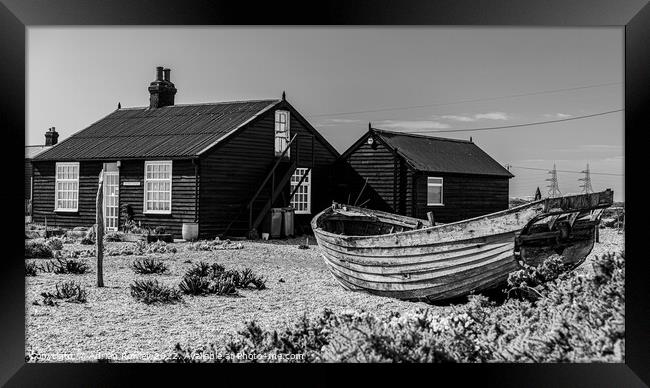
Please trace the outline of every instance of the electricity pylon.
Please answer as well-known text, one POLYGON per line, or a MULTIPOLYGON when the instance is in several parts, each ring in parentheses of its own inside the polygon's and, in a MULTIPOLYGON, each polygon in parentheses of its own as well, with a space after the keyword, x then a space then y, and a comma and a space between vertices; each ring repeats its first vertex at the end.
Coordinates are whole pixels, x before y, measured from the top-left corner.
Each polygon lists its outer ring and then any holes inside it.
POLYGON ((580 181, 584 181, 583 185, 578 186, 582 188, 582 192, 586 194, 590 193, 594 193, 593 192, 590 175, 589 164, 587 164, 586 170, 580 171, 585 174, 585 178, 581 178, 577 179, 580 181))
POLYGON ((555 163, 553 169, 547 173, 551 174, 551 178, 547 178, 546 181, 550 181, 550 184, 546 187, 549 187, 548 196, 552 198, 555 197, 560 196, 562 195, 559 189, 556 166, 555 163))

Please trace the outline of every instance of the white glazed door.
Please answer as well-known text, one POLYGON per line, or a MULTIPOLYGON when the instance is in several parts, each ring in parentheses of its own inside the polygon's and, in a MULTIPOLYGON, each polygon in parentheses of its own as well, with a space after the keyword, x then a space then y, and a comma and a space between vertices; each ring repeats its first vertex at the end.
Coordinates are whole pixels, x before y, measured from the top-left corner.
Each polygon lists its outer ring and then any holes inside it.
POLYGON ((104 203, 104 226, 107 231, 118 231, 119 201, 119 170, 113 171, 109 168, 107 172, 105 168, 104 177, 104 191, 103 195, 104 203))

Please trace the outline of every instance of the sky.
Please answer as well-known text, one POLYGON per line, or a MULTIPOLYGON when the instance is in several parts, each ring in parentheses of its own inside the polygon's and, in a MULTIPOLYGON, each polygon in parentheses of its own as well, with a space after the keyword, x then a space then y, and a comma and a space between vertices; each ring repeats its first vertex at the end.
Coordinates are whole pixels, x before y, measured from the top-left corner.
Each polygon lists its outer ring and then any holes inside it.
POLYGON ((178 90, 175 103, 182 104, 253 99, 279 98, 284 90, 288 101, 341 153, 367 131, 368 123, 379 129, 423 132, 428 135, 472 140, 501 164, 511 166, 510 197, 530 197, 538 186, 544 195, 548 190, 548 171, 556 164, 561 193, 580 193, 581 172, 589 163, 593 190, 614 189, 615 200, 624 200, 624 111, 580 119, 573 118, 624 109, 624 36, 622 27, 575 28, 421 27, 264 27, 162 27, 29 27, 27 34, 27 122, 26 145, 43 144, 46 129, 55 126, 61 141, 115 110, 119 101, 122 107, 148 106, 148 84, 155 79, 155 66, 171 67, 171 79, 178 90), (566 119, 549 124, 475 131, 448 132, 457 130, 508 126, 566 119))

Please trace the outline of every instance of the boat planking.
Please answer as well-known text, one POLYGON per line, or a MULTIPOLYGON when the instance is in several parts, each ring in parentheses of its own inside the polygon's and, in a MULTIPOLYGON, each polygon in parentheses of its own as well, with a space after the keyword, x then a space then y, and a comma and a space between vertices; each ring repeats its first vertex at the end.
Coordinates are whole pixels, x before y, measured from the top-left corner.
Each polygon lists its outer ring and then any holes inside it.
POLYGON ((325 262, 334 278, 346 289, 401 299, 439 301, 489 289, 504 283, 510 273, 527 265, 537 266, 552 254, 561 255, 567 266, 574 267, 582 263, 593 248, 602 211, 613 204, 613 191, 609 189, 601 192, 542 199, 502 211, 448 224, 432 225, 430 221, 336 203, 313 217, 311 224, 325 262))

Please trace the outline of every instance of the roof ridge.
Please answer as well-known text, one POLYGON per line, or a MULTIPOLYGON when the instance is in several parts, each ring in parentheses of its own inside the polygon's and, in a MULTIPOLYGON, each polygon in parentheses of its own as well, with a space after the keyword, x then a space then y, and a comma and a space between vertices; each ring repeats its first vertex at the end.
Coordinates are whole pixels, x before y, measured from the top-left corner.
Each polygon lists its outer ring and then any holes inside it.
POLYGON ((429 136, 425 135, 406 132, 394 131, 376 128, 372 126, 371 130, 381 133, 395 134, 395 135, 429 139, 446 141, 459 142, 464 143, 475 144, 471 141, 462 139, 449 138, 433 136, 429 136))
MULTIPOLYGON (((177 104, 165 106, 157 109, 179 107, 194 106, 217 105, 229 104, 242 103, 267 102, 272 103, 270 102, 276 103, 282 100, 279 99, 253 99, 249 100, 243 100, 221 101, 209 102, 201 103, 197 103, 177 104)), ((125 110, 145 110, 150 108, 147 106, 140 106, 138 107, 129 107, 117 109, 120 111, 125 110)))

